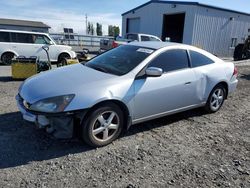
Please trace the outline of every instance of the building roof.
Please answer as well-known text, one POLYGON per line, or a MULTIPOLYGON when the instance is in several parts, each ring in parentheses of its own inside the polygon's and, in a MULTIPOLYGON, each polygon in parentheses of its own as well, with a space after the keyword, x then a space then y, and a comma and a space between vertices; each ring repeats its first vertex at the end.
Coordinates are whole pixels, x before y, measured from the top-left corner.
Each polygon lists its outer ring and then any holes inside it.
POLYGON ((0 25, 4 25, 19 26, 34 27, 45 28, 49 28, 51 27, 47 25, 42 22, 35 21, 21 20, 10 19, 0 18, 0 25))
POLYGON ((137 7, 122 14, 122 16, 126 15, 127 14, 137 10, 152 3, 158 3, 171 4, 190 5, 194 5, 202 7, 214 9, 223 11, 230 12, 234 13, 241 14, 245 15, 250 16, 250 13, 247 13, 234 10, 218 7, 205 4, 204 4, 197 2, 192 2, 176 1, 160 0, 152 0, 148 2, 137 7))

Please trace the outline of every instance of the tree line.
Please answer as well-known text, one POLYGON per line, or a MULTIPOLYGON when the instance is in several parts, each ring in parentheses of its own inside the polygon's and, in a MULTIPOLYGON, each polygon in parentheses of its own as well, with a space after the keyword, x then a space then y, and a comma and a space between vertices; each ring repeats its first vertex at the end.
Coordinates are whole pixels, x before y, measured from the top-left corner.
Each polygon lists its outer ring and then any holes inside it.
MULTIPOLYGON (((103 35, 103 31, 102 24, 98 23, 96 23, 96 27, 94 29, 94 24, 90 22, 88 22, 87 29, 87 34, 92 35, 94 35, 96 33, 97 36, 101 36, 103 35)), ((108 28, 108 36, 111 36, 116 37, 120 35, 120 30, 119 26, 111 25, 109 25, 108 28)))

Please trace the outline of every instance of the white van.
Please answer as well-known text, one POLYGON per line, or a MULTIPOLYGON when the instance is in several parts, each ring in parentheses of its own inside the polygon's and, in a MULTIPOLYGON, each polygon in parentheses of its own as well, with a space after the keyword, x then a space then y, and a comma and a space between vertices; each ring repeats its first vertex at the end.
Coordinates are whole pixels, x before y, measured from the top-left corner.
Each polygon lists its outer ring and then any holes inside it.
POLYGON ((30 32, 26 31, 6 30, 0 30, 0 54, 1 62, 5 64, 10 64, 13 57, 22 56, 28 57, 32 56, 36 56, 43 61, 47 61, 47 57, 46 52, 41 48, 46 45, 49 45, 49 54, 51 62, 55 62, 60 63, 65 58, 76 58, 76 52, 72 51, 72 47, 63 45, 57 45, 54 41, 48 34, 44 33, 30 32))

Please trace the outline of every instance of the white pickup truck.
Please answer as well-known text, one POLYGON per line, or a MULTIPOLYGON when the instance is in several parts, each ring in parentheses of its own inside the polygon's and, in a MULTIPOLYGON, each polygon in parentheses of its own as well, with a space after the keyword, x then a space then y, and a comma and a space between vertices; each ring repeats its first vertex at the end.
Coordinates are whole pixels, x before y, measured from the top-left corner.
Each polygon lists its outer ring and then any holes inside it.
POLYGON ((138 42, 145 41, 161 41, 161 39, 156 36, 152 35, 137 33, 130 33, 126 34, 125 38, 116 38, 116 40, 112 39, 101 39, 100 42, 100 48, 99 52, 101 53, 103 51, 109 50, 111 49, 127 43, 134 41, 140 41, 138 42))

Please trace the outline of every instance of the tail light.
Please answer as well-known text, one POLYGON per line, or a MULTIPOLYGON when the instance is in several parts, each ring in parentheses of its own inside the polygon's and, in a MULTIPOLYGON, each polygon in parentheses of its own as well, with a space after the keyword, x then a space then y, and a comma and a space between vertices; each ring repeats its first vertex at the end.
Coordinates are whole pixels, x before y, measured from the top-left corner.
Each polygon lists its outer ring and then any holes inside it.
POLYGON ((114 48, 118 47, 118 43, 117 43, 114 41, 113 40, 112 47, 114 48))
POLYGON ((236 76, 237 78, 238 74, 238 70, 235 66, 234 69, 233 76, 236 76))

